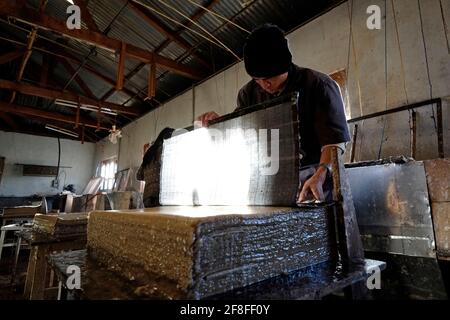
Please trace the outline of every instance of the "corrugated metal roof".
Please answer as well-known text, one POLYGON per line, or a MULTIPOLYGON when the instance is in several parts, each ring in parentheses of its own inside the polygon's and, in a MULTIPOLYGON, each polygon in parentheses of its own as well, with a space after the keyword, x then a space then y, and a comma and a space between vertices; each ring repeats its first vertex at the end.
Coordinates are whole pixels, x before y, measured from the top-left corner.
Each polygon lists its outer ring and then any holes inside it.
MULTIPOLYGON (((174 41, 170 41, 159 54, 170 59, 177 61, 198 70, 203 70, 206 76, 236 61, 235 57, 219 46, 213 44, 189 30, 155 12, 155 10, 162 12, 173 20, 185 25, 189 23, 193 29, 207 37, 211 37, 200 28, 178 13, 174 9, 189 17, 203 10, 186 0, 137 0, 145 5, 155 9, 149 11, 170 30, 177 31, 179 36, 195 49, 190 52, 174 41), (208 71, 198 58, 193 56, 193 52, 212 65, 213 69, 208 71)), ((219 0, 211 9, 217 13, 249 30, 265 22, 275 23, 288 31, 326 8, 336 4, 342 0, 293 1, 289 0, 219 0)), ((167 42, 167 36, 153 27, 130 7, 133 0, 85 0, 92 16, 100 31, 108 36, 147 50, 152 51, 167 42)), ((115 92, 106 100, 117 104, 142 105, 147 110, 151 105, 156 106, 192 85, 192 80, 157 67, 157 94, 154 102, 144 100, 147 88, 149 72, 148 66, 144 66, 132 76, 131 80, 125 82, 125 88, 133 93, 133 98, 123 92, 115 92)), ((56 44, 64 51, 74 56, 80 61, 86 60, 86 65, 115 82, 117 74, 118 56, 111 51, 98 47, 90 54, 92 46, 84 42, 60 37, 54 33, 39 29, 39 36, 50 39, 53 44, 62 42, 66 45, 56 44)), ((198 24, 211 33, 240 57, 242 54, 242 45, 248 33, 209 13, 205 13, 198 19, 198 24)), ((91 90, 96 97, 100 98, 113 88, 113 83, 106 82, 84 68, 79 71, 79 76, 91 90)), ((66 10, 69 3, 65 0, 49 0, 45 10, 45 14, 64 21, 67 16, 66 10)), ((0 22, 0 35, 25 43, 27 34, 18 28, 30 29, 21 23, 19 28, 0 22)), ((54 63, 54 76, 62 88, 72 76, 60 63, 54 63)), ((17 61, 0 67, 4 75, 2 78, 13 79, 17 69, 17 61)), ((127 58, 125 66, 125 76, 141 65, 139 61, 127 58)), ((67 88, 81 94, 85 94, 75 80, 67 88)), ((37 104, 38 100, 29 99, 21 95, 19 101, 29 105, 37 104)), ((41 63, 41 53, 34 52, 31 59, 35 65, 41 63)), ((37 9, 41 0, 28 0, 28 5, 37 9)), ((193 0, 205 6, 213 0, 193 0)), ((40 107, 46 106, 53 110, 55 106, 39 103, 40 107)), ((77 70, 79 66, 71 61, 72 68, 77 70)), ((119 117, 123 124, 130 120, 119 117)), ((58 107, 57 111, 72 112, 58 107)), ((49 44, 44 40, 39 46, 49 44)), ((82 28, 88 28, 83 21, 82 28)))

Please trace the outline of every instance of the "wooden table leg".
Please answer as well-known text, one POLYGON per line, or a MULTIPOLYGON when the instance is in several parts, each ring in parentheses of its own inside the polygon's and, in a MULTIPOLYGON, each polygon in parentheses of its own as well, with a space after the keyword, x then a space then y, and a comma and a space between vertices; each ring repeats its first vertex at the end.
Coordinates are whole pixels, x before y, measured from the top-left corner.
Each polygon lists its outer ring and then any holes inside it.
POLYGON ((30 252, 28 265, 27 269, 27 273, 24 291, 24 298, 29 300, 30 296, 31 290, 35 273, 36 260, 37 252, 37 248, 36 246, 32 246, 30 252))
POLYGON ((32 284, 30 296, 30 300, 40 300, 44 299, 44 291, 46 282, 47 268, 47 256, 49 248, 49 245, 45 244, 37 246, 36 262, 34 279, 32 284))

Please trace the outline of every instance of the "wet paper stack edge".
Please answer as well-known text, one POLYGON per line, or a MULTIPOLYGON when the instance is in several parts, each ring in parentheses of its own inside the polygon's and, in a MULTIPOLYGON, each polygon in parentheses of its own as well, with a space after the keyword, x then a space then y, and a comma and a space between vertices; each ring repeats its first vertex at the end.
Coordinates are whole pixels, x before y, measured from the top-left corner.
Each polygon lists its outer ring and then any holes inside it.
POLYGON ((61 239, 75 237, 82 237, 87 235, 88 213, 69 213, 65 214, 53 215, 40 214, 36 214, 33 221, 33 230, 43 234, 48 235, 55 238, 61 239))
POLYGON ((96 258, 99 262, 128 280, 139 289, 139 294, 149 297, 176 299, 201 299, 219 294, 326 261, 332 258, 335 247, 330 226, 330 212, 324 207, 306 209, 266 207, 165 207, 147 209, 143 212, 91 212, 88 230, 88 248, 91 256, 96 258))

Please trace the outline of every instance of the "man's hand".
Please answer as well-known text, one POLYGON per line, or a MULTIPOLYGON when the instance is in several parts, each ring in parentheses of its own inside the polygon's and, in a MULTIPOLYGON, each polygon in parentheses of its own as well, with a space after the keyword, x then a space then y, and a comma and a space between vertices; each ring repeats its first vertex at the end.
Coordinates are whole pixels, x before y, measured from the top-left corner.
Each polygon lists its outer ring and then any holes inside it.
POLYGON ((212 111, 210 112, 208 112, 201 115, 196 119, 196 121, 200 121, 202 126, 204 127, 208 126, 208 123, 209 121, 217 118, 220 117, 216 112, 212 111))
POLYGON ((307 200, 311 200, 311 195, 316 200, 322 202, 325 200, 323 192, 323 185, 325 181, 327 173, 327 169, 323 167, 319 167, 314 175, 305 182, 301 190, 298 195, 297 199, 297 203, 303 202, 307 200))

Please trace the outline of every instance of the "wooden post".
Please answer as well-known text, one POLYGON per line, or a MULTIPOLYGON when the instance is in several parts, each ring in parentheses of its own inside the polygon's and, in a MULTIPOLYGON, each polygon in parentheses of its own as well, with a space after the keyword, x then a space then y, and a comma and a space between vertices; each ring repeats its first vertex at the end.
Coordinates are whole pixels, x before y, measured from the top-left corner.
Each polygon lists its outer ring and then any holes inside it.
POLYGON ((124 72, 126 56, 126 43, 122 42, 121 45, 119 61, 117 73, 117 79, 116 90, 122 90, 124 85, 124 72))
POLYGON ((438 150, 439 158, 444 158, 445 156, 444 151, 443 132, 443 124, 442 105, 442 101, 440 98, 437 104, 437 126, 438 150))
POLYGON ((340 148, 335 147, 331 147, 332 161, 333 193, 333 200, 335 204, 337 223, 337 227, 340 253, 345 267, 349 269, 364 263, 364 255, 362 243, 356 218, 356 215, 349 183, 345 170, 340 148))
POLYGON ((157 83, 156 74, 156 64, 152 63, 149 67, 149 75, 148 94, 148 98, 152 99, 153 98, 155 97, 156 93, 156 81, 157 83))
MULTIPOLYGON (((342 261, 343 269, 348 272, 360 270, 364 267, 364 253, 358 225, 349 182, 345 170, 344 163, 342 158, 341 151, 338 147, 332 147, 331 154, 333 186, 333 200, 335 203, 334 209, 336 218, 338 239, 338 248, 342 261)), ((355 299, 366 299, 368 295, 368 290, 365 281, 361 281, 352 285, 345 292, 346 296, 355 299)))
POLYGON ((352 142, 351 149, 351 157, 350 162, 354 162, 355 156, 356 144, 358 129, 358 124, 355 124, 353 132, 352 142))
POLYGON ((413 110, 411 114, 410 131, 410 156, 414 159, 416 158, 416 154, 417 128, 417 124, 416 126, 417 120, 417 115, 415 111, 413 110))

